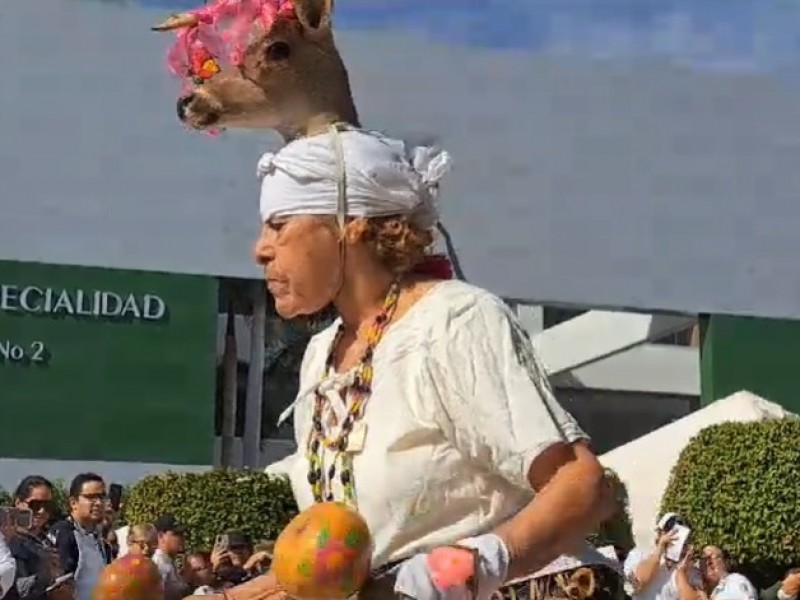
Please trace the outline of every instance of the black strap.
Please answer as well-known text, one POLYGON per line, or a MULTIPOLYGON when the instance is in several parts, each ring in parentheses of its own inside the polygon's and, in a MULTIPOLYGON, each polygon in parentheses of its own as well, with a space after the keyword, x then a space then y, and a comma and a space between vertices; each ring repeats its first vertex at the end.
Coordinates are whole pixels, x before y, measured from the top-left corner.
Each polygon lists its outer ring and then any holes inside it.
POLYGON ((405 561, 405 559, 391 561, 373 570, 370 575, 373 578, 378 578, 386 574, 405 561))

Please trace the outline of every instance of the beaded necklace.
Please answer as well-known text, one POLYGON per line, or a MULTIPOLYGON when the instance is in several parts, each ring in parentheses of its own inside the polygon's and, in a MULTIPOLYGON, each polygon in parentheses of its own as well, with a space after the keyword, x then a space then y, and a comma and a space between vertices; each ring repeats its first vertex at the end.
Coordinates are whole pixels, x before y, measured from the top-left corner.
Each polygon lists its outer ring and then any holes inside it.
MULTIPOLYGON (((315 502, 333 501, 333 483, 337 474, 337 462, 339 466, 338 474, 344 493, 345 502, 354 506, 356 502, 354 481, 352 469, 353 453, 347 451, 349 438, 354 426, 363 416, 365 404, 370 396, 373 376, 372 362, 375 348, 380 341, 396 309, 400 290, 398 282, 394 282, 386 295, 382 310, 376 317, 367 334, 367 345, 361 358, 355 369, 353 383, 342 390, 342 397, 346 400, 350 400, 346 416, 342 422, 339 434, 332 438, 325 434, 322 421, 323 411, 327 400, 325 396, 317 390, 312 418, 312 428, 308 439, 307 456, 309 465, 308 480, 311 486, 315 502), (336 453, 332 461, 323 477, 324 454, 326 448, 336 453)), ((344 332, 344 325, 340 324, 329 351, 325 366, 324 377, 329 374, 333 366, 336 348, 344 332)))

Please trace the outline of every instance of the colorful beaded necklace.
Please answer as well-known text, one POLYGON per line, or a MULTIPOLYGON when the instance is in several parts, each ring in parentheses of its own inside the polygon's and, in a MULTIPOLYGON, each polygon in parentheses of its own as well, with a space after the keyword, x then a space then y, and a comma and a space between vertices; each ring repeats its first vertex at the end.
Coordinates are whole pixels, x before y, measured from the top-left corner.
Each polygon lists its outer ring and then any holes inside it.
MULTIPOLYGON (((390 288, 385 298, 381 312, 377 315, 367 334, 367 346, 359 362, 355 368, 353 383, 341 391, 346 402, 349 398, 348 410, 337 436, 331 438, 325 434, 322 421, 324 407, 328 399, 317 390, 312 421, 312 428, 309 436, 307 455, 309 464, 308 479, 311 486, 315 502, 333 501, 333 483, 337 474, 337 462, 339 466, 338 473, 346 503, 355 506, 356 498, 352 466, 353 461, 352 453, 347 451, 349 438, 356 423, 363 417, 365 404, 370 396, 373 376, 372 363, 374 352, 395 312, 399 298, 400 288, 396 281, 390 288), (327 473, 323 474, 325 448, 336 453, 328 469, 327 473)), ((323 377, 329 374, 333 366, 336 348, 344 332, 343 324, 340 324, 328 354, 323 377)))

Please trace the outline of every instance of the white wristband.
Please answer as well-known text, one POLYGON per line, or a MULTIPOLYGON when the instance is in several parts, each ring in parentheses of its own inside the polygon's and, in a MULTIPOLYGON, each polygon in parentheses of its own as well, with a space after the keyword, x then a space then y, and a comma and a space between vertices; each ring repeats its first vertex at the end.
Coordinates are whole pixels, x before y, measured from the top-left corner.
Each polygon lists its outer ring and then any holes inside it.
POLYGON ((478 600, 485 600, 491 597, 505 582, 507 578, 510 560, 509 552, 504 542, 498 535, 491 533, 472 538, 468 538, 459 542, 459 545, 477 550, 479 555, 479 561, 477 577, 478 589, 478 600))
POLYGON ((777 594, 777 596, 778 600, 796 600, 797 596, 797 594, 793 595, 790 595, 785 592, 780 588, 779 587, 777 594))

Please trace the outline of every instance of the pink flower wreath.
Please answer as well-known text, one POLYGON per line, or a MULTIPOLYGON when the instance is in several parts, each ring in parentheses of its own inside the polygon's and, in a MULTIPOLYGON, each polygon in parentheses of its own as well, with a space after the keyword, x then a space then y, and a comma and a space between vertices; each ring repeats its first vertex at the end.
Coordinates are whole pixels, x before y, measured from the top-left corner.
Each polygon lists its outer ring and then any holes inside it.
POLYGON ((170 72, 182 81, 185 93, 193 84, 200 84, 220 71, 222 65, 237 66, 241 64, 246 50, 257 32, 268 32, 277 18, 282 17, 295 18, 295 12, 291 0, 214 0, 202 7, 183 13, 193 19, 188 25, 175 29, 176 37, 167 54, 167 66, 170 72))

